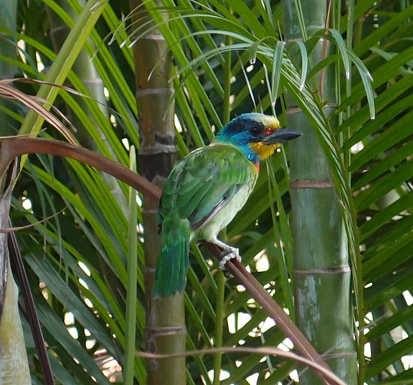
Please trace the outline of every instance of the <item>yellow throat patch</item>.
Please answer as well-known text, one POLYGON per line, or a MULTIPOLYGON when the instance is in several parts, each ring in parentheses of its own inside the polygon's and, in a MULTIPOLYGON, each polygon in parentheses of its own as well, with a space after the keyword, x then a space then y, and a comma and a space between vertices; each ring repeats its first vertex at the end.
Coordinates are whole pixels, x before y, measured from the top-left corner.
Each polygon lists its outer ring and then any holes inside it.
MULTIPOLYGON (((273 155, 277 148, 278 148, 282 145, 278 143, 272 144, 268 144, 268 145, 263 142, 256 142, 254 143, 250 143, 250 148, 258 155, 261 160, 263 160, 273 155)), ((276 117, 272 116, 266 116, 261 120, 266 128, 266 132, 268 136, 273 131, 280 129, 280 123, 276 117)))
POLYGON ((278 148, 282 145, 277 143, 275 144, 266 145, 264 142, 256 142, 254 143, 250 143, 250 146, 254 152, 258 155, 261 160, 263 160, 273 155, 277 148, 278 148))

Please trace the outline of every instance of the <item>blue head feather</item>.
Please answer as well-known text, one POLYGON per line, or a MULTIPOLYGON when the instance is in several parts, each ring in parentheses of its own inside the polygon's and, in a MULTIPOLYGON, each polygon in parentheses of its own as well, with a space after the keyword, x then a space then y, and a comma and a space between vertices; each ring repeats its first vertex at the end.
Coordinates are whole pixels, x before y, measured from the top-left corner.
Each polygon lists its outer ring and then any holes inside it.
POLYGON ((250 147, 250 143, 262 141, 263 136, 268 123, 280 126, 277 119, 260 113, 246 113, 237 117, 231 121, 220 131, 219 135, 215 138, 215 142, 232 144, 240 149, 247 157, 251 162, 258 163, 260 159, 257 153, 250 147))

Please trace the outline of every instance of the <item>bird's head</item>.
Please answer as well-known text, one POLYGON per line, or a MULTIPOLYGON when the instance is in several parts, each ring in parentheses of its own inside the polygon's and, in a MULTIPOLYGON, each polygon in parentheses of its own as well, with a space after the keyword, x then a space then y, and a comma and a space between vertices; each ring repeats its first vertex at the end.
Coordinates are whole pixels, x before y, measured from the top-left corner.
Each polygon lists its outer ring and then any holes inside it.
POLYGON ((242 150, 249 160, 255 163, 265 159, 274 154, 276 150, 282 143, 299 137, 302 134, 288 129, 282 129, 277 118, 259 113, 247 113, 239 116, 231 121, 221 130, 219 135, 215 140, 222 143, 229 143, 238 147, 242 150))

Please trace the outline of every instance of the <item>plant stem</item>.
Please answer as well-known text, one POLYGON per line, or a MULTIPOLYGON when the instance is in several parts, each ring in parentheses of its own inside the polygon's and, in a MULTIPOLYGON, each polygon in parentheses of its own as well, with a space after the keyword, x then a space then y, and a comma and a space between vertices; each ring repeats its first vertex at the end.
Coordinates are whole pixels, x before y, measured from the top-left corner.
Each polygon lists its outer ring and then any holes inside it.
MULTIPOLYGON (((124 360, 123 374, 124 378, 124 385, 133 385, 134 377, 135 347, 136 331, 136 309, 137 287, 137 270, 138 266, 137 243, 137 233, 136 229, 137 223, 137 213, 136 190, 130 186, 129 193, 129 214, 128 245, 127 286, 126 309, 125 355, 124 360)), ((136 155, 134 145, 130 150, 130 169, 136 173, 136 155)))
MULTIPOLYGON (((218 348, 222 347, 222 344, 224 312, 225 275, 219 270, 216 275, 217 279, 217 287, 216 310, 215 339, 214 347, 218 348)), ((231 108, 230 104, 231 88, 231 51, 229 51, 225 54, 224 75, 224 84, 223 107, 223 123, 226 124, 230 121, 230 116, 231 108)), ((213 385, 219 385, 220 379, 222 360, 222 354, 216 354, 214 357, 214 372, 213 385)), ((225 39, 225 44, 228 45, 232 44, 232 38, 227 36, 225 39)), ((226 238, 226 232, 224 229, 221 233, 221 237, 226 238)))
MULTIPOLYGON (((223 323, 225 314, 224 309, 224 303, 225 283, 226 279, 222 271, 217 271, 217 290, 216 313, 215 336, 215 340, 214 347, 218 348, 222 347, 223 339, 223 323)), ((215 354, 214 357, 214 374, 213 385, 219 385, 220 381, 221 368, 222 362, 222 354, 215 354)))

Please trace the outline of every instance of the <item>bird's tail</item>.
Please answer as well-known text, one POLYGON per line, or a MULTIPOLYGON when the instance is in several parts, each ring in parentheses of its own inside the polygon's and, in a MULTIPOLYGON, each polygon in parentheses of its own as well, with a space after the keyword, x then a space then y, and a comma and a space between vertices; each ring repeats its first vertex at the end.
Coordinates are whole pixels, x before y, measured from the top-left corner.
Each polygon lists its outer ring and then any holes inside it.
POLYGON ((181 233, 175 229, 171 231, 173 234, 169 233, 167 239, 164 238, 163 247, 157 262, 155 281, 153 292, 153 297, 167 297, 176 293, 184 290, 186 285, 186 277, 189 261, 189 231, 187 235, 181 233))

